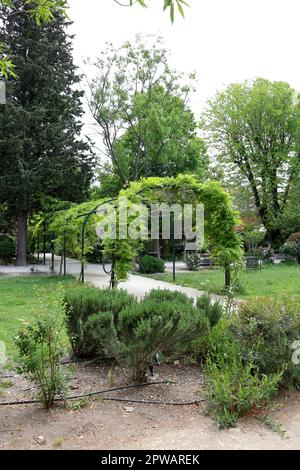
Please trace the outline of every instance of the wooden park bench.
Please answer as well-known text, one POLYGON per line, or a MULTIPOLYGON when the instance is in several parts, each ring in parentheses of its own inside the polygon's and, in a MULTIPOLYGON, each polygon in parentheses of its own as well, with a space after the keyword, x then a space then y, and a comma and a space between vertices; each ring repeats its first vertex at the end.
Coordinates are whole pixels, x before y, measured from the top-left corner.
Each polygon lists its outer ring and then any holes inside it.
POLYGON ((261 272, 262 266, 262 259, 258 257, 252 256, 247 256, 245 257, 246 267, 247 269, 260 270, 261 272))
POLYGON ((200 267, 211 267, 213 264, 212 258, 208 255, 203 254, 205 255, 200 255, 200 264, 199 262, 200 267))

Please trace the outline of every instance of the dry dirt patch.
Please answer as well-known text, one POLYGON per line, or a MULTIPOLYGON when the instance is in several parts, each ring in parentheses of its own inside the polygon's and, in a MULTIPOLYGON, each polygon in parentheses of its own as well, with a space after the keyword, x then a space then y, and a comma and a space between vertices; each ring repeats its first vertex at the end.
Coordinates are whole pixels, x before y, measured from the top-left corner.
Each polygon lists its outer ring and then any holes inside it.
MULTIPOLYGON (((248 417, 240 420, 236 428, 226 431, 220 431, 210 418, 204 415, 204 404, 185 406, 172 406, 131 403, 129 400, 140 400, 172 402, 182 402, 200 400, 203 396, 202 378, 197 366, 172 366, 160 366, 154 371, 160 375, 156 380, 176 382, 171 384, 152 385, 148 387, 111 392, 102 396, 125 399, 130 402, 107 401, 98 396, 83 403, 75 401, 71 409, 66 409, 60 403, 51 411, 47 413, 41 409, 40 405, 0 406, 0 449, 197 449, 231 449, 300 448, 300 393, 279 396, 272 412, 268 409, 268 414, 283 424, 289 438, 284 438, 269 429, 256 418, 248 417)), ((128 384, 126 377, 121 371, 104 364, 98 365, 75 364, 71 373, 70 394, 79 394, 128 384)), ((14 385, 4 390, 0 402, 32 398, 32 390, 27 390, 30 386, 23 377, 16 376, 11 379, 14 385)))

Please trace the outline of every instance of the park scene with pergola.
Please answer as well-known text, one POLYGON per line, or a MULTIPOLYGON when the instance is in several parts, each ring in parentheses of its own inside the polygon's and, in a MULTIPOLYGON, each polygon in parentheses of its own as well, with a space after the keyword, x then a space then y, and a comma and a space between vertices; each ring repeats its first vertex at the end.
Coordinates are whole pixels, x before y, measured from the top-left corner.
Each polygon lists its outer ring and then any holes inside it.
MULTIPOLYGON (((299 449, 300 415, 299 399, 300 375, 300 85, 287 65, 279 72, 270 59, 269 72, 259 59, 264 55, 257 42, 251 45, 256 55, 234 67, 233 35, 226 29, 228 68, 216 46, 226 22, 242 21, 246 32, 248 23, 234 0, 203 2, 176 0, 107 0, 103 5, 91 0, 89 8, 71 0, 0 0, 0 450, 166 450, 225 450, 299 449), (198 29, 196 19, 217 10, 219 29, 211 45, 199 45, 210 25, 198 29), (201 53, 208 76, 198 78, 202 65, 201 53), (198 53, 187 41, 193 39, 199 46, 198 53), (100 14, 103 31, 97 27, 96 14, 100 14), (214 53, 220 62, 217 79, 214 53), (194 57, 192 68, 187 56, 194 57)), ((275 25, 282 15, 281 0, 275 1, 274 24, 267 25, 270 37, 276 36, 275 25)), ((251 47, 245 32, 238 47, 251 47)), ((288 0, 297 18, 300 8, 288 0)), ((255 0, 249 12, 254 15, 259 3, 255 0)), ((291 41, 294 33, 291 27, 284 41, 291 41)), ((259 19, 270 13, 262 7, 259 19)))

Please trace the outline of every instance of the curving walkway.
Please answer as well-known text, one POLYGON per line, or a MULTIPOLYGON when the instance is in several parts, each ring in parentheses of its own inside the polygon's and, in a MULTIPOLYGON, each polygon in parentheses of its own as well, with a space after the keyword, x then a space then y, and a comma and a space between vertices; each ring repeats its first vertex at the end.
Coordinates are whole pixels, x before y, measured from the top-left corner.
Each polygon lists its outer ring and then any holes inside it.
MULTIPOLYGON (((141 276, 137 274, 129 274, 127 280, 119 284, 118 288, 126 290, 138 298, 142 298, 149 292, 154 289, 168 289, 172 291, 179 291, 184 293, 194 299, 204 294, 204 292, 193 288, 176 285, 163 281, 161 281, 141 276)), ((109 287, 109 277, 103 270, 101 265, 91 263, 87 263, 85 269, 85 280, 98 287, 109 287)), ((79 277, 80 271, 80 263, 73 259, 68 259, 67 264, 68 273, 79 277)), ((55 265, 56 272, 59 272, 59 262, 57 258, 55 265)), ((212 295, 212 300, 221 300, 222 298, 216 295, 212 295)))
MULTIPOLYGON (((195 299, 204 294, 204 292, 193 288, 176 285, 170 283, 141 276, 137 274, 129 274, 128 279, 125 281, 120 283, 118 287, 120 289, 124 289, 138 298, 142 298, 150 291, 154 289, 168 289, 172 291, 179 291, 195 299)), ((109 277, 104 271, 102 265, 90 263, 87 263, 85 267, 85 281, 90 283, 97 287, 109 287, 109 277)), ((46 266, 42 265, 30 265, 26 267, 6 266, 0 266, 0 273, 7 275, 30 275, 32 269, 33 269, 39 272, 48 273, 50 272, 50 256, 48 253, 46 266)), ((69 258, 67 260, 67 274, 71 274, 79 278, 81 267, 79 261, 69 258)), ((58 274, 60 270, 60 257, 55 256, 55 273, 58 274)), ((220 296, 212 294, 211 297, 215 302, 217 300, 222 301, 225 299, 220 296)), ((182 273, 183 268, 182 263, 178 262, 178 268, 182 273)))

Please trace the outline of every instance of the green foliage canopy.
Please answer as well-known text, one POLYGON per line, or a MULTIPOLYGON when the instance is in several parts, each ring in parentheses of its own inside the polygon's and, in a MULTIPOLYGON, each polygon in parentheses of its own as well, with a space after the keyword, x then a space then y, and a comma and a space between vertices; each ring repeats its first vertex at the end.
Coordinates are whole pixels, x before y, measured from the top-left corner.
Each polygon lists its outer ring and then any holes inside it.
POLYGON ((104 155, 104 162, 110 161, 110 167, 105 164, 102 173, 111 175, 112 187, 115 183, 115 175, 118 179, 121 187, 145 177, 157 176, 164 177, 174 177, 181 173, 192 173, 203 178, 208 164, 208 158, 205 144, 197 135, 197 123, 189 105, 189 99, 195 78, 193 74, 186 77, 169 67, 168 51, 163 47, 161 38, 143 37, 138 35, 134 44, 127 42, 117 49, 109 44, 94 64, 95 70, 95 77, 90 84, 91 95, 89 105, 99 133, 103 139, 104 147, 101 151, 104 155))
MULTIPOLYGON (((119 198, 126 196, 130 204, 167 202, 168 204, 203 203, 205 211, 205 221, 204 226, 205 240, 212 245, 212 254, 218 258, 221 265, 228 269, 232 263, 240 260, 243 254, 240 238, 236 231, 239 220, 237 214, 232 208, 230 198, 217 182, 200 183, 191 175, 180 175, 175 178, 148 178, 131 184, 127 189, 121 190, 115 202, 116 208, 118 208, 119 198)), ((83 220, 82 214, 92 210, 108 200, 99 200, 73 206, 70 210, 58 212, 54 217, 51 228, 56 235, 58 243, 62 243, 63 237, 67 235, 68 249, 78 254, 80 253, 81 241, 80 237, 83 220)), ((115 258, 117 282, 124 280, 132 267, 133 260, 137 255, 141 246, 141 240, 126 239, 122 240, 106 238, 101 242, 106 255, 115 258)), ((86 228, 86 253, 93 248, 96 240, 95 224, 102 218, 93 211, 86 228)), ((135 218, 128 218, 128 223, 135 218)))
MULTIPOLYGON (((0 0, 0 6, 5 6, 10 8, 10 15, 16 15, 25 13, 30 15, 36 22, 39 26, 43 22, 49 22, 53 21, 55 13, 60 13, 65 14, 67 6, 67 0, 23 0, 18 3, 12 0, 0 0)), ((0 43, 0 77, 3 76, 7 79, 10 75, 16 77, 15 69, 15 65, 8 55, 4 44, 0 43)), ((1 18, 2 20, 2 13, 1 18)))
POLYGON ((280 234, 280 220, 285 210, 294 179, 299 175, 300 125, 300 109, 295 92, 286 82, 273 82, 263 79, 258 79, 253 82, 234 83, 216 95, 214 99, 209 102, 208 111, 204 114, 203 125, 204 129, 208 132, 212 148, 219 151, 219 158, 226 170, 228 179, 238 182, 237 175, 247 184, 251 191, 257 212, 267 232, 266 239, 272 243, 276 243, 280 234))

